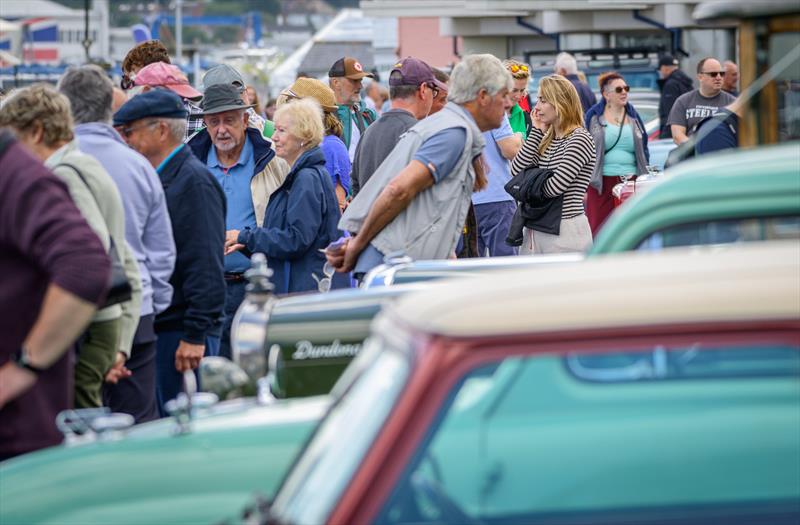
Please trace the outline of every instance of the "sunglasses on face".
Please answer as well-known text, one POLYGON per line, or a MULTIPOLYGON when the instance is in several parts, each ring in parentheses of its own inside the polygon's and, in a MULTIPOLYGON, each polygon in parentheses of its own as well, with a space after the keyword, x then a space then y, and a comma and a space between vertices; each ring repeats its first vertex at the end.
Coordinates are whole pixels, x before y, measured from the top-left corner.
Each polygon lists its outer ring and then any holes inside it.
POLYGON ((723 71, 715 71, 713 72, 702 72, 702 74, 706 75, 712 78, 716 78, 719 77, 724 78, 725 76, 725 72, 723 71))
POLYGON ((630 91, 630 86, 624 85, 626 86, 618 86, 612 90, 616 93, 620 95, 623 91, 626 92, 626 93, 630 91))
POLYGON ((120 83, 120 88, 125 91, 126 91, 134 87, 134 82, 135 76, 130 76, 130 77, 126 74, 122 76, 120 83))

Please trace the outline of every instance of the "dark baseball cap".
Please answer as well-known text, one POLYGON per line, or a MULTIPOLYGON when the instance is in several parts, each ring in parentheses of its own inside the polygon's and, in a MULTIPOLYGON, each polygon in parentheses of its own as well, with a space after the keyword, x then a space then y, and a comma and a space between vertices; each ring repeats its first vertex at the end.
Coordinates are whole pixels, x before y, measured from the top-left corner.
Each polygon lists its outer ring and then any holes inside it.
POLYGON ((350 57, 342 57, 333 64, 330 69, 328 75, 330 78, 339 77, 344 77, 353 80, 359 80, 365 77, 374 78, 373 74, 364 71, 362 64, 354 58, 350 57))
POLYGON ((667 66, 678 66, 679 64, 678 60, 671 55, 667 54, 662 56, 659 60, 658 67, 667 66))
POLYGON ((430 66, 422 60, 409 56, 394 65, 389 77, 389 86, 418 86, 422 84, 434 85, 441 90, 446 90, 447 86, 437 80, 430 66))
POLYGON ((113 125, 118 126, 149 117, 178 118, 186 118, 188 112, 185 108, 180 97, 170 90, 157 88, 135 96, 122 105, 113 116, 113 125))

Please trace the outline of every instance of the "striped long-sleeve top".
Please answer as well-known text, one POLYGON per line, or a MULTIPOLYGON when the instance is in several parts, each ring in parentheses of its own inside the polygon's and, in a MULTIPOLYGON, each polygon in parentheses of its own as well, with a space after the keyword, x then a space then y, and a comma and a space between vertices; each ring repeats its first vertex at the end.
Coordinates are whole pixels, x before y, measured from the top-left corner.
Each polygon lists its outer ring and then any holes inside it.
POLYGON ((555 174, 548 179, 544 186, 544 192, 547 197, 555 197, 563 194, 562 219, 567 219, 584 214, 584 197, 593 173, 596 161, 595 144, 589 132, 580 126, 567 136, 554 139, 541 156, 538 150, 544 135, 542 131, 533 127, 527 139, 511 163, 511 172, 514 176, 530 167, 538 167, 552 170, 555 174))

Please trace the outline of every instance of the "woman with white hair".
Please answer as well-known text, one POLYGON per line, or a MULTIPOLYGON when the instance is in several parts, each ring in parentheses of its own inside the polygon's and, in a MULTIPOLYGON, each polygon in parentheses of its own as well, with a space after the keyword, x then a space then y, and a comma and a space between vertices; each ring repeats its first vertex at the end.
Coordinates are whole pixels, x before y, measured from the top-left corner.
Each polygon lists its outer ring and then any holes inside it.
POLYGON ((277 155, 289 164, 290 170, 283 183, 272 195, 266 210, 263 227, 243 230, 231 234, 235 240, 226 242, 226 255, 242 249, 247 255, 258 252, 266 254, 269 267, 274 271, 275 294, 283 294, 349 286, 348 277, 340 275, 333 276, 333 269, 325 266, 324 248, 341 236, 337 226, 340 214, 330 176, 325 167, 325 158, 320 148, 324 133, 322 108, 315 100, 308 98, 294 101, 279 107, 274 114, 275 130, 272 137, 277 155))

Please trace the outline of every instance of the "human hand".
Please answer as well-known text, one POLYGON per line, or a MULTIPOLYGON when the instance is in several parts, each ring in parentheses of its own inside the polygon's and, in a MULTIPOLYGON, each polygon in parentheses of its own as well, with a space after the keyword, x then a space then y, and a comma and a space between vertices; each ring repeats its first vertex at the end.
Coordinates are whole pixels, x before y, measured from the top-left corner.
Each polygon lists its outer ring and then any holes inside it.
POLYGON ((181 340, 175 355, 175 367, 178 372, 182 372, 195 369, 199 366, 200 361, 203 357, 205 352, 205 348, 204 344, 194 344, 181 340))
POLYGON ((358 256, 361 250, 354 247, 355 242, 350 242, 355 239, 351 237, 342 239, 328 246, 325 251, 325 255, 328 262, 335 268, 337 272, 344 273, 351 271, 354 266, 358 256))
POLYGON ((225 237, 224 250, 225 256, 241 248, 234 248, 235 246, 239 246, 243 247, 244 246, 238 243, 239 230, 228 230, 225 237))
POLYGON ((230 255, 230 254, 243 249, 245 248, 245 244, 235 244, 228 246, 225 250, 224 255, 230 255))
POLYGON ((29 370, 24 369, 11 362, 7 362, 4 366, 0 367, 0 409, 7 403, 16 398, 34 385, 38 376, 29 370))
POLYGON ((106 374, 105 379, 105 383, 116 384, 122 379, 132 376, 132 372, 124 366, 127 358, 123 352, 118 352, 114 363, 106 374))
POLYGON ((536 106, 531 112, 531 117, 532 123, 535 127, 545 133, 549 128, 549 124, 542 122, 539 110, 536 106))

